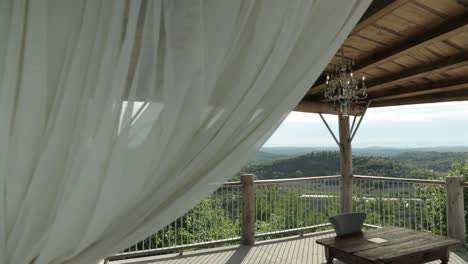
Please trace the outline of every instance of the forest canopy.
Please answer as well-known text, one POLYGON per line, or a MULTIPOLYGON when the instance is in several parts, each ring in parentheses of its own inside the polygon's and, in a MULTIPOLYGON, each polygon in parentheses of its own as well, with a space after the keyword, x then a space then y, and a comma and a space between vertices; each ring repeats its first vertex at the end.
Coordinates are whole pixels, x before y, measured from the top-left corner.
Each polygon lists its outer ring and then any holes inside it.
MULTIPOLYGON (((453 163, 463 163, 466 159, 467 154, 462 152, 405 152, 400 154, 391 156, 353 156, 353 170, 355 175, 364 175, 407 178, 421 178, 435 179, 447 175, 453 163)), ((253 163, 243 168, 241 173, 250 173, 255 174, 257 179, 272 179, 334 175, 340 174, 340 160, 339 153, 335 151, 322 151, 320 152, 313 152, 303 155, 269 161, 265 161, 253 163)), ((265 155, 264 151, 261 155, 265 155)))

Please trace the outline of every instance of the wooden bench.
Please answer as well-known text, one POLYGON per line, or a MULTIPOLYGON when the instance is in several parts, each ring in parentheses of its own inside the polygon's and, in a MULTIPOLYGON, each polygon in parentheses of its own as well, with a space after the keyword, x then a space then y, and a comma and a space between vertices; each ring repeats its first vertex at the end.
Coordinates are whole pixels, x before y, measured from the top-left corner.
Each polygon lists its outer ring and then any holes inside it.
POLYGON ((395 227, 376 229, 366 231, 359 235, 344 237, 333 237, 316 240, 317 243, 324 246, 327 263, 331 264, 334 258, 345 262, 349 264, 371 264, 378 263, 382 264, 386 263, 397 264, 413 264, 424 263, 435 260, 440 260, 444 263, 448 263, 449 259, 449 247, 459 244, 458 240, 446 238, 446 237, 434 235, 432 233, 395 227), (381 243, 368 241, 370 239, 381 243))

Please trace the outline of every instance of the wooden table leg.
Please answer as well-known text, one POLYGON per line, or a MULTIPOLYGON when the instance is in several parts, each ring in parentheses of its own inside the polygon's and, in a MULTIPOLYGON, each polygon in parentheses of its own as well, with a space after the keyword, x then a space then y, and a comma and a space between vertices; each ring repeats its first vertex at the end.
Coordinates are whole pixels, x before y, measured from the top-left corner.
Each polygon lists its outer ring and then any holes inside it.
POLYGON ((443 258, 441 258, 441 264, 448 264, 449 260, 450 252, 448 248, 446 250, 445 257, 443 258))
POLYGON ((327 263, 328 264, 333 264, 333 259, 334 259, 332 251, 329 247, 325 247, 325 255, 327 263))

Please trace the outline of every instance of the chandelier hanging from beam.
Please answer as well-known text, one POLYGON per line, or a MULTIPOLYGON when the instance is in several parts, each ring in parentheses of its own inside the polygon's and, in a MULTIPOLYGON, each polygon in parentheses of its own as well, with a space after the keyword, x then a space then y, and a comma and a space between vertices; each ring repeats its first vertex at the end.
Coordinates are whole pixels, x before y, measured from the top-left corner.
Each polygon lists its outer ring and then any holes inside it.
POLYGON ((342 49, 340 61, 335 66, 334 72, 327 74, 326 85, 324 93, 325 99, 329 99, 335 103, 340 105, 340 115, 345 116, 349 116, 349 111, 351 104, 356 103, 367 98, 367 91, 365 83, 365 75, 362 76, 361 80, 354 78, 352 67, 354 66, 354 60, 349 60, 344 57, 344 49, 342 49))

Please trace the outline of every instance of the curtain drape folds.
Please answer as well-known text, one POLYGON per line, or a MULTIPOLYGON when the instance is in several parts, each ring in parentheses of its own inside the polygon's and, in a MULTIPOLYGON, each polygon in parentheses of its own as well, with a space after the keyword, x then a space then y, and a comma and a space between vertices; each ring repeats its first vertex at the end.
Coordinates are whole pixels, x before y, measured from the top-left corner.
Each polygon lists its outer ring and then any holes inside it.
POLYGON ((172 0, 168 1, 78 0, 0 0, 0 264, 24 264, 93 263, 98 259, 115 253, 161 228, 188 210, 238 171, 252 153, 258 149, 311 86, 370 3, 370 0, 172 0))

